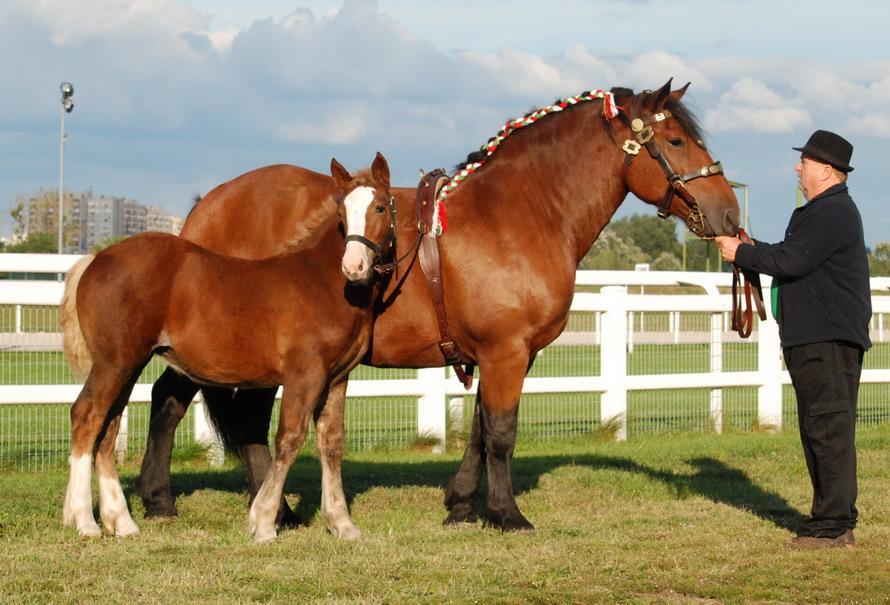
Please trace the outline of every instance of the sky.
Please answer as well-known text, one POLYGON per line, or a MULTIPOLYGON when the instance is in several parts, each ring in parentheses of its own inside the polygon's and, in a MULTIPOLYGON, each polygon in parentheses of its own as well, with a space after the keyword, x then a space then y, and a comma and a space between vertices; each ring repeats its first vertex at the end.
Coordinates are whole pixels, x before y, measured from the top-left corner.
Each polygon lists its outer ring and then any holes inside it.
MULTIPOLYGON (((395 185, 416 186, 418 169, 451 168, 493 135, 508 118, 585 90, 618 86, 654 90, 673 76, 676 85, 692 82, 685 99, 702 122, 713 157, 722 161, 728 178, 748 185, 750 234, 765 241, 779 241, 796 202, 795 151, 817 127, 840 133, 854 144, 850 190, 862 213, 867 245, 890 240, 890 213, 881 179, 890 163, 890 53, 885 30, 890 21, 890 3, 884 1, 718 2, 711 0, 568 0, 548 3, 526 1, 287 0, 0 0, 0 179, 0 236, 13 230, 8 211, 18 196, 59 185, 60 82, 73 83, 75 109, 66 116, 65 189, 132 198, 185 216, 194 196, 252 169, 274 163, 298 164, 326 174, 332 156, 351 169, 367 166, 378 149, 389 159, 395 185)), ((629 196, 617 216, 655 211, 629 196)))

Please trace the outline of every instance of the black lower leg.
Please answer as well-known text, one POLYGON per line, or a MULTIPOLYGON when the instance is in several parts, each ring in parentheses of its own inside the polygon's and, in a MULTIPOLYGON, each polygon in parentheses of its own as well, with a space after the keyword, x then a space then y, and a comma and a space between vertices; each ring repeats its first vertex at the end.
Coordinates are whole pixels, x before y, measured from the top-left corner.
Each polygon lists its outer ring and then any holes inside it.
MULTIPOLYGON (((251 504, 265 478, 271 464, 271 456, 268 441, 268 433, 275 400, 275 390, 267 389, 240 389, 235 395, 233 403, 225 416, 225 421, 231 426, 240 426, 240 431, 234 436, 232 446, 237 448, 237 453, 242 461, 247 479, 251 504)), ((293 511, 282 496, 276 523, 280 526, 296 526, 301 524, 301 520, 293 511)))
POLYGON ((475 522, 475 516, 473 510, 473 500, 481 479, 485 452, 481 424, 481 385, 476 401, 469 439, 459 469, 447 487, 445 493, 445 505, 449 513, 445 520, 445 524, 469 522, 475 522))
POLYGON ((486 411, 483 407, 482 414, 483 429, 486 448, 486 460, 488 476, 488 488, 485 511, 487 523, 500 528, 505 531, 522 530, 532 530, 533 526, 520 511, 514 497, 511 474, 511 463, 515 445, 518 416, 518 406, 512 410, 499 414, 486 411))
POLYGON ((176 429, 198 388, 190 380, 168 368, 153 386, 149 429, 146 449, 136 486, 144 504, 146 517, 168 517, 177 515, 170 484, 170 467, 176 429))

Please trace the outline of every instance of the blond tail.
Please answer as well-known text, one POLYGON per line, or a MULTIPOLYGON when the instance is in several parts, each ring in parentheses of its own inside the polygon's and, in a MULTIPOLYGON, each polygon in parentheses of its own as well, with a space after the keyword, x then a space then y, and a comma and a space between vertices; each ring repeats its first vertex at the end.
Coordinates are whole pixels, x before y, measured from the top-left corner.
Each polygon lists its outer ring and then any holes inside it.
POLYGON ((90 255, 76 262, 66 274, 64 294, 60 306, 60 322, 63 339, 63 347, 65 356, 72 369, 79 377, 84 378, 89 374, 92 364, 92 360, 81 329, 76 308, 76 297, 78 285, 82 275, 95 256, 90 255))

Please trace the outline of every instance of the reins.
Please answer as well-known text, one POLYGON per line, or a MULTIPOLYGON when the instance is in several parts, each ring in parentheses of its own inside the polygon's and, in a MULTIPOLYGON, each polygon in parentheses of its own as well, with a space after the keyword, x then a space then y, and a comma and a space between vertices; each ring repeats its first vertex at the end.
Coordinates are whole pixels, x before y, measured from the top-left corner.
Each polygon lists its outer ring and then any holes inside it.
MULTIPOLYGON (((733 263, 732 270, 732 299, 731 328, 738 333, 741 338, 749 338, 753 328, 753 311, 751 302, 753 298, 760 320, 766 320, 766 313, 762 298, 762 291, 759 273, 743 269, 733 263)), ((744 243, 752 244, 753 242, 744 229, 739 228, 738 238, 744 243)))

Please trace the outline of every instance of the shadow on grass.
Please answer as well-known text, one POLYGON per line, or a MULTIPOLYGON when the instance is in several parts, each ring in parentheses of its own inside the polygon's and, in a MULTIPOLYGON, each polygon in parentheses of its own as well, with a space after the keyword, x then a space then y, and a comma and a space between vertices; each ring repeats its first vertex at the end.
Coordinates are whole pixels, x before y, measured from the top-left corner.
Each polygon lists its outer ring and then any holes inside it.
MULTIPOLYGON (((519 456, 513 460, 513 482, 516 493, 520 494, 538 488, 541 476, 563 466, 583 466, 594 470, 609 469, 638 474, 668 486, 679 500, 697 495, 742 510, 770 522, 783 529, 793 532, 806 518, 782 496, 759 486, 743 471, 710 457, 701 457, 685 460, 695 471, 687 474, 653 468, 627 458, 595 455, 558 456, 519 456)), ((412 486, 444 488, 458 467, 456 461, 427 461, 415 463, 399 463, 348 461, 343 468, 344 487, 350 504, 355 496, 376 487, 394 488, 412 486)), ((318 460, 312 457, 300 457, 292 467, 284 492, 299 498, 295 512, 304 524, 309 522, 320 509, 321 472, 318 460)), ((233 470, 183 471, 174 473, 171 484, 174 498, 207 488, 235 492, 245 492, 245 510, 247 504, 245 479, 240 469, 233 470)), ((124 479, 125 487, 129 493, 135 492, 135 478, 124 479)), ((477 498, 477 508, 481 508, 481 498, 477 498)))

